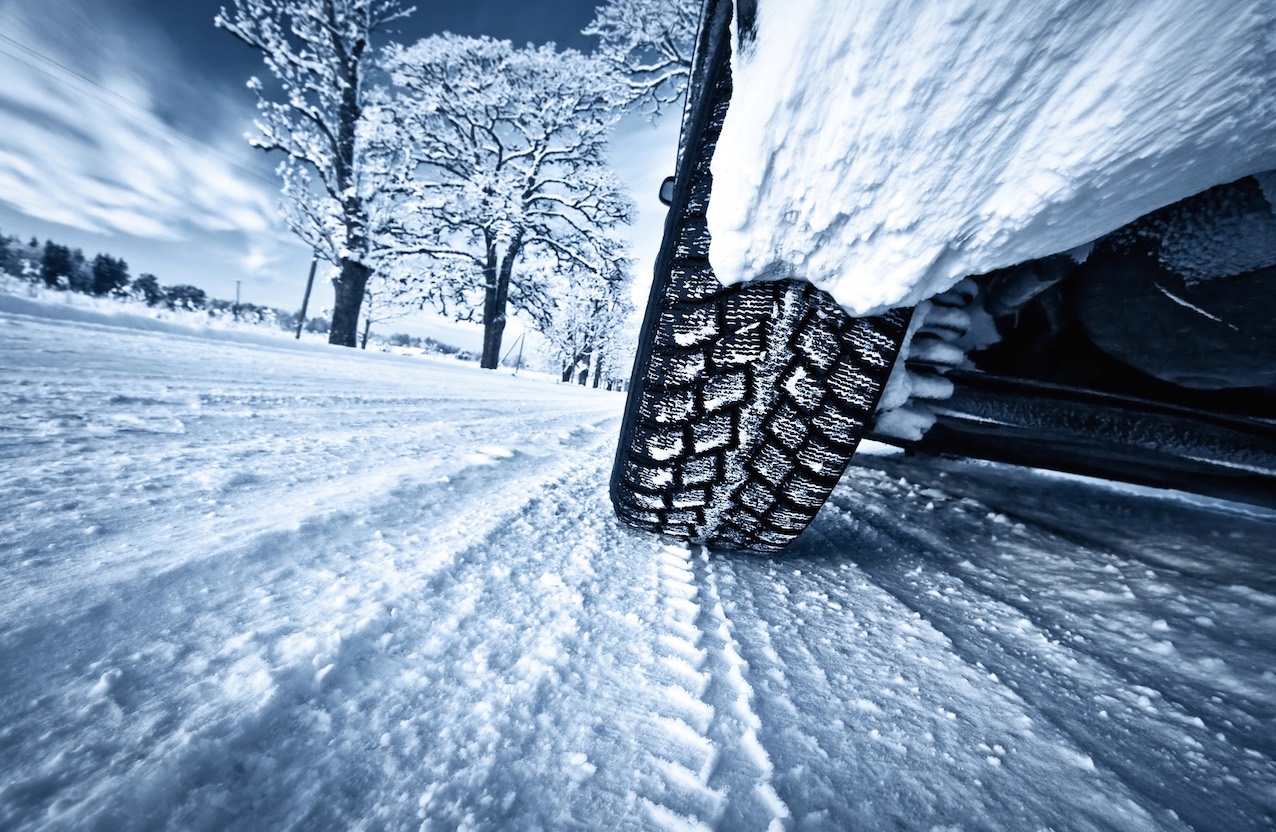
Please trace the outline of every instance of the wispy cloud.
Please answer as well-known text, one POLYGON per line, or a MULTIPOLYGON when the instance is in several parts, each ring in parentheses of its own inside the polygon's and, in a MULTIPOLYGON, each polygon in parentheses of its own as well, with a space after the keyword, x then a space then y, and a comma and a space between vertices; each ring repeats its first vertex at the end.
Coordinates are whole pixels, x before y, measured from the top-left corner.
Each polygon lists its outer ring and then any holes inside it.
MULTIPOLYGON (((0 197, 22 213, 89 231, 170 240, 210 231, 233 231, 272 236, 283 232, 276 212, 277 192, 271 181, 251 166, 243 144, 194 136, 162 118, 154 91, 183 71, 167 43, 102 0, 18 0, 0 6, 0 107, 0 197)), ((200 100, 180 101, 175 105, 196 111, 229 106, 210 89, 200 100)), ((165 101, 162 107, 171 112, 176 103, 165 101)))

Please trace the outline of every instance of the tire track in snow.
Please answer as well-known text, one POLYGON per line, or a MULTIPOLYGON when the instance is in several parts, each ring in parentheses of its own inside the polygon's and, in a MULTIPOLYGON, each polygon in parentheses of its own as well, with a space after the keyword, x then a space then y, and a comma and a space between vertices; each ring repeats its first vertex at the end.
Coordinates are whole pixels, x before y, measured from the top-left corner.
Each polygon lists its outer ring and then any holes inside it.
MULTIPOLYGON (((1162 824, 1259 828, 1276 816, 1276 747, 1267 728, 1274 712, 1268 684, 1272 638, 1270 594, 1233 584, 1235 563, 1219 563, 1220 575, 1210 576, 1208 551, 1187 555, 1202 544, 1202 528, 1216 538, 1219 515, 1198 507, 1168 508, 1165 500, 1115 492, 1108 487, 1048 479, 1035 482, 1036 512, 1050 517, 1047 498, 1052 495, 1071 513, 1083 504, 1096 514, 1096 527, 1084 530, 1089 541, 1057 536, 1052 525, 1026 516, 1017 524, 969 499, 921 512, 907 479, 883 487, 897 494, 882 500, 835 498, 841 529, 857 529, 858 564, 880 585, 946 635, 966 661, 988 669, 1031 704, 1042 722, 1054 726, 1077 750, 1125 785, 1162 824), (1156 540, 1143 543, 1162 558, 1150 561, 1125 534, 1117 547, 1104 544, 1114 518, 1135 528, 1156 529, 1156 540), (983 540, 983 551, 953 545, 970 535, 983 540), (1206 788, 1192 785, 1216 780, 1220 771, 1228 776, 1206 788), (883 542, 866 548, 866 535, 883 542), (1186 569, 1166 569, 1166 559, 1186 569)), ((1013 508, 1021 498, 995 489, 1005 477, 1033 480, 1032 472, 975 468, 938 482, 941 486, 993 497, 1013 508)), ((1231 526, 1260 538, 1271 534, 1271 524, 1250 517, 1231 526)), ((1262 586, 1265 571, 1260 567, 1252 579, 1262 586)))
MULTIPOLYGON (((954 653, 969 665, 987 673, 1019 698, 1036 723, 1058 733, 1079 759, 1119 786, 1162 828, 1208 827, 1220 823, 1230 829, 1252 828, 1253 819, 1276 813, 1272 793, 1241 788, 1203 791, 1184 787, 1223 765, 1210 760, 1233 758, 1234 787, 1244 782, 1276 784, 1276 763, 1264 753, 1247 753, 1238 758, 1225 747, 1255 735, 1239 726, 1255 722, 1237 710, 1211 727, 1196 714, 1203 713, 1167 696, 1157 683, 1126 668, 1111 656, 1121 650, 1090 650, 1084 637, 1074 640, 1049 620, 1050 612, 1032 607, 1026 595, 994 591, 968 580, 977 573, 961 574, 922 553, 945 550, 913 523, 876 518, 871 511, 859 521, 844 520, 857 528, 859 549, 866 535, 882 540, 879 549, 893 554, 858 559, 871 580, 948 639, 954 653), (1223 733, 1239 731, 1231 740, 1223 733)), ((1049 553, 1034 548, 1032 532, 1015 543, 1015 559, 1025 563, 1049 553)), ((1127 630, 1122 637, 1128 642, 1139 634, 1127 630)), ((1213 704, 1226 710, 1216 696, 1213 704)))
MULTIPOLYGON (((92 672, 101 673, 114 717, 83 726, 65 739, 104 750, 107 760, 84 760, 81 780, 56 786, 42 778, 39 765, 0 792, 0 818, 25 801, 76 803, 94 823, 133 825, 163 810, 168 796, 198 793, 216 782, 251 793, 247 772, 200 763, 205 753, 229 763, 251 752, 272 725, 322 726, 345 709, 337 692, 345 678, 357 685, 395 648, 406 616, 437 623, 429 639, 423 639, 422 656, 447 656, 454 646, 433 637, 464 632, 475 614, 482 585, 459 577, 474 571, 465 553, 486 551, 498 535, 538 538, 525 520, 528 507, 568 482, 584 481, 595 491, 603 478, 598 459, 613 436, 600 431, 586 444, 553 459, 500 460, 495 468, 481 464, 451 482, 463 489, 463 500, 450 496, 446 486, 400 485, 390 492, 375 492, 366 518, 344 512, 302 524, 301 530, 239 537, 197 564, 188 564, 125 588, 114 602, 131 609, 148 603, 127 596, 144 594, 157 609, 238 606, 200 591, 218 581, 203 571, 234 574, 240 586, 270 586, 313 571, 318 582, 309 593, 291 598, 263 598, 262 615, 249 607, 240 621, 197 621, 191 630, 221 632, 225 647, 215 655, 193 656, 202 679, 218 678, 221 691, 203 681, 197 688, 179 680, 168 686, 193 699, 148 707, 114 669, 138 661, 117 654, 140 639, 119 627, 99 628, 104 607, 89 607, 63 619, 54 637, 75 639, 87 655, 100 656, 92 672), (122 724, 150 726, 135 736, 145 742, 141 748, 120 747, 114 735, 122 724), (133 807, 122 808, 111 798, 127 782, 148 796, 133 807), (375 528, 391 527, 414 515, 417 522, 399 530, 392 545, 375 528), (294 555, 300 538, 312 549, 307 557, 281 564, 279 552, 294 555), (498 467, 522 463, 525 471, 512 477, 498 467), (372 589, 372 596, 349 598, 349 591, 372 589), (328 613, 315 622, 315 610, 328 613)), ((224 809, 204 805, 180 807, 182 824, 216 829, 227 819, 224 809)), ((294 815, 316 811, 302 805, 308 795, 316 806, 341 805, 335 797, 318 795, 307 777, 297 777, 294 815)), ((50 759, 32 748, 48 741, 10 730, 10 753, 30 759, 50 759)), ((23 633, 9 632, 4 646, 16 655, 40 656, 39 646, 15 647, 23 633)), ((561 542, 581 519, 569 514, 553 527, 561 542)), ((56 685, 70 701, 81 695, 73 679, 56 685)), ((528 656, 554 652, 553 639, 530 649, 528 656)), ((554 597, 554 586, 537 586, 536 597, 554 597)), ((45 638, 42 627, 28 626, 28 638, 45 638)), ((15 723, 22 721, 24 705, 11 711, 15 723)), ((124 623, 149 632, 150 621, 124 623)), ((25 699, 48 708, 48 696, 25 699)), ((447 674, 433 678, 434 684, 448 684, 447 674)), ((326 784, 343 780, 334 771, 326 784)), ((23 700, 21 689, 8 691, 23 700)))
MULTIPOLYGON (((0 602, 0 616, 17 621, 16 611, 48 607, 79 584, 70 578, 84 569, 83 558, 91 553, 97 582, 129 583, 163 570, 193 566, 213 558, 221 559, 247 548, 266 548, 267 539, 284 546, 290 533, 310 527, 340 525, 342 517, 357 514, 399 490, 402 503, 418 500, 422 511, 434 510, 440 522, 431 527, 431 543, 438 542, 441 535, 457 533, 463 501, 456 500, 457 489, 490 489, 494 496, 483 498, 498 505, 511 495, 537 487, 537 477, 551 477, 565 461, 593 455, 612 432, 605 427, 616 420, 610 415, 591 427, 591 444, 582 450, 570 447, 584 434, 579 416, 564 415, 550 418, 531 433, 519 429, 526 417, 497 417, 453 431, 447 438, 448 452, 423 456, 419 435, 407 434, 412 443, 377 447, 374 465, 337 474, 310 459, 266 460, 261 475, 240 471, 223 484, 191 495, 182 485, 195 465, 165 482, 147 481, 160 496, 129 511, 128 527, 149 529, 146 549, 138 546, 138 534, 128 534, 124 546, 111 547, 111 532, 118 521, 106 523, 106 532, 83 533, 84 522, 62 529, 64 537, 51 541, 43 528, 34 531, 46 548, 55 548, 61 564, 34 572, 28 569, 15 576, 14 587, 0 602), (495 441, 515 439, 516 447, 573 429, 575 433, 559 443, 562 459, 515 453, 511 462, 502 462, 503 473, 515 477, 512 483, 491 476, 494 458, 474 451, 495 441), (185 491, 185 502, 174 505, 171 495, 185 491), (284 517, 292 531, 278 532, 284 517)), ((500 513, 486 512, 479 521, 501 517, 500 513)), ((47 560, 49 556, 38 553, 26 559, 47 560)))
POLYGON ((755 829, 778 831, 790 827, 790 812, 775 790, 772 781, 774 769, 770 756, 760 741, 761 720, 753 707, 754 691, 746 677, 749 667, 740 654, 733 624, 724 608, 712 555, 701 545, 692 561, 703 603, 697 626, 704 635, 707 661, 704 669, 711 675, 706 698, 714 703, 715 715, 708 734, 719 750, 707 785, 723 794, 726 799, 722 812, 714 819, 713 828, 732 831, 755 829))
POLYGON ((755 671, 756 707, 763 724, 762 741, 771 752, 776 767, 775 788, 794 814, 798 829, 832 829, 955 824, 1015 830, 1059 824, 1060 800, 1071 806, 1067 824, 1075 829, 1152 829, 1166 826, 1130 800, 1134 794, 1086 757, 1010 689, 955 651, 951 642, 850 563, 837 561, 837 551, 862 551, 872 539, 824 537, 827 520, 811 528, 788 557, 766 561, 736 556, 722 556, 721 580, 733 603, 731 615, 754 624, 740 633, 741 653, 755 671))
POLYGON ((659 555, 665 630, 661 637, 657 677, 664 686, 665 706, 650 722, 663 739, 653 761, 663 776, 643 799, 651 821, 665 829, 777 830, 785 828, 789 813, 770 784, 772 765, 756 734, 762 725, 752 707, 752 690, 745 678, 747 667, 740 657, 718 590, 713 566, 702 546, 693 552, 685 545, 667 545, 659 555))
POLYGON ((648 821, 660 828, 676 831, 712 829, 711 820, 721 813, 725 796, 707 784, 719 749, 707 734, 715 716, 714 707, 702 699, 711 679, 703 669, 707 651, 701 647, 702 632, 696 625, 701 609, 688 547, 672 543, 661 548, 658 558, 660 617, 660 632, 653 664, 647 673, 660 694, 660 712, 651 714, 649 730, 657 738, 648 766, 658 773, 639 794, 648 821))
MULTIPOLYGON (((773 776, 777 799, 785 801, 800 829, 819 828, 828 820, 827 810, 837 799, 837 789, 818 773, 823 766, 811 766, 812 761, 828 761, 829 757, 816 735, 802 726, 800 712, 792 698, 788 664, 776 650, 772 637, 773 624, 756 602, 749 584, 761 578, 764 570, 769 580, 775 575, 771 560, 751 559, 740 563, 738 572, 732 556, 721 556, 723 581, 730 594, 732 612, 753 625, 741 635, 740 649, 749 667, 754 668, 760 741, 767 747, 778 750, 774 764, 782 767, 780 773, 773 776)), ((818 664, 811 662, 800 667, 811 682, 824 674, 818 664)), ((831 702, 831 690, 816 690, 813 695, 831 702)), ((793 640, 800 650, 800 642, 793 640)))

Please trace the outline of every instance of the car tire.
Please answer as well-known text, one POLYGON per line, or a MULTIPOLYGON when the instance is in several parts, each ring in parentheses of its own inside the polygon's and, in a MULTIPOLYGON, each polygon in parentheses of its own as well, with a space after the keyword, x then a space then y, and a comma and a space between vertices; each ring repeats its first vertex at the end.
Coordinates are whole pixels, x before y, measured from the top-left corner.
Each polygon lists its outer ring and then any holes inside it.
POLYGON ((723 286, 712 271, 706 215, 712 188, 711 161, 732 92, 725 34, 702 77, 707 78, 684 123, 682 160, 640 339, 610 488, 617 515, 634 527, 719 548, 776 552, 786 547, 807 527, 840 478, 866 430, 906 333, 909 316, 907 309, 859 319, 848 316, 825 291, 795 279, 723 286))

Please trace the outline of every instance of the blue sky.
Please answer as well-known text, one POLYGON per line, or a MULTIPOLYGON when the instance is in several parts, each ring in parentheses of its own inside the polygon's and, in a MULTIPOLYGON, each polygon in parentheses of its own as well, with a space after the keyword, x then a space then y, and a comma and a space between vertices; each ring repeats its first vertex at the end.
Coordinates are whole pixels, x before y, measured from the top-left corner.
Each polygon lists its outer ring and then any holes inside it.
MULTIPOLYGON (((266 73, 257 54, 211 24, 220 0, 0 0, 0 123, 0 231, 24 237, 50 238, 83 248, 90 257, 99 250, 125 257, 133 274, 155 273, 163 283, 193 283, 220 297, 233 297, 239 279, 244 300, 291 308, 298 307, 310 255, 277 217, 276 159, 249 147, 242 136, 253 128, 254 98, 244 85, 250 75, 266 73)), ((413 16, 399 24, 396 39, 407 43, 439 31, 507 38, 517 43, 551 41, 587 51, 594 43, 579 32, 593 17, 595 0, 424 2, 413 16)), ((666 118, 658 129, 637 118, 624 121, 613 145, 614 165, 632 186, 641 215, 633 233, 639 281, 648 281, 664 213, 653 196, 661 178, 672 171, 677 119, 666 118)), ((434 334, 466 341, 464 331, 435 326, 434 334)), ((319 307, 331 303, 329 289, 316 286, 319 307)))

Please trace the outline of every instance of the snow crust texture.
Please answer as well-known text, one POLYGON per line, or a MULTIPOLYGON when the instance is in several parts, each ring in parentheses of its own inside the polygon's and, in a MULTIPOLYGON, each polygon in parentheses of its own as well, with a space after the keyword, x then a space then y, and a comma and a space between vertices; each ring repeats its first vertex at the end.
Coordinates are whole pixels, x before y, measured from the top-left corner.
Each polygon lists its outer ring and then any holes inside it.
POLYGON ((808 532, 784 558, 712 554, 621 529, 607 506, 606 482, 622 397, 398 356, 147 331, 0 311, 0 828, 11 830, 499 829, 806 830, 921 828, 1129 830, 1270 829, 1276 819, 1276 514, 990 465, 941 464, 862 454, 808 532))
POLYGON ((799 276, 829 291, 850 314, 863 315, 920 301, 950 287, 962 277, 1073 249, 1151 211, 1219 184, 1276 167, 1276 14, 1267 0, 1095 0, 1036 3, 812 0, 759 0, 756 40, 732 57, 736 89, 713 163, 714 194, 709 213, 714 269, 723 282, 799 276))

